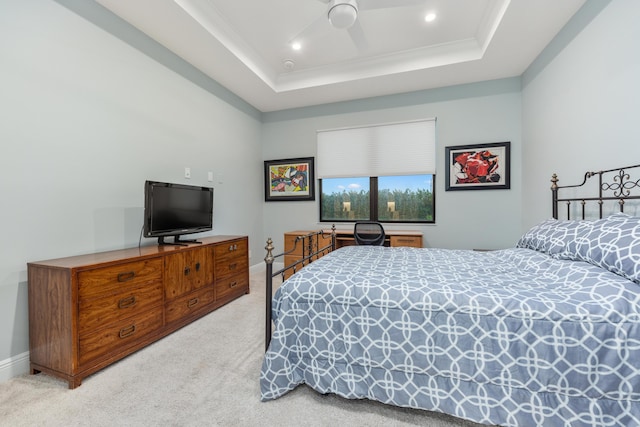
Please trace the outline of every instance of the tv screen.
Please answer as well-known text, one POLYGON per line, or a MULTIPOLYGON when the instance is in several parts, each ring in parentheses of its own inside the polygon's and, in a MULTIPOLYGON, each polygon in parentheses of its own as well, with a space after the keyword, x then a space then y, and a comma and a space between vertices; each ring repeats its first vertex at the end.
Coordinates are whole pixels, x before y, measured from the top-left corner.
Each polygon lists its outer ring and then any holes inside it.
POLYGON ((178 244, 181 235, 203 232, 211 230, 213 226, 213 188, 194 186, 153 181, 145 181, 145 202, 144 237, 158 237, 159 244, 164 244, 164 237, 174 236, 174 242, 178 244))

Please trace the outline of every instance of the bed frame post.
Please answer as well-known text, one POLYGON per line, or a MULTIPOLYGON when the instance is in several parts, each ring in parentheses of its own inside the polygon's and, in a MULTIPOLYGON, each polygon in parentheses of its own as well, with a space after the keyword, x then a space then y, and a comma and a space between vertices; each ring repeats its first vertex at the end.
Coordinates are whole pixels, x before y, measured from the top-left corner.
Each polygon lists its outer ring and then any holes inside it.
POLYGON ((553 173, 552 176, 551 180, 552 184, 551 186, 552 196, 552 215, 554 219, 558 219, 558 184, 557 186, 558 181, 559 181, 556 173, 553 173))
POLYGON ((274 248, 272 239, 268 238, 265 248, 267 252, 265 257, 266 269, 266 293, 265 302, 266 306, 265 321, 265 352, 267 351, 270 343, 272 326, 272 279, 273 265, 274 259, 273 252, 274 248))
MULTIPOLYGON (((599 199, 598 204, 599 202, 599 218, 603 218, 603 172, 601 171, 602 172, 598 172, 599 178, 599 185, 598 183, 599 189, 599 199)), ((585 219, 584 212, 584 208, 583 211, 583 219, 585 219)))
POLYGON ((288 251, 275 255, 273 254, 274 248, 272 239, 268 237, 265 249, 267 253, 264 259, 266 265, 265 298, 265 352, 268 350, 272 336, 273 279, 274 275, 273 270, 273 265, 276 258, 279 258, 291 253, 296 249, 296 245, 301 241, 303 258, 280 270, 276 271, 275 275, 282 275, 282 279, 285 280, 285 271, 292 270, 294 274, 298 265, 303 266, 312 262, 314 258, 324 255, 336 249, 336 228, 334 223, 331 229, 331 246, 320 245, 321 238, 326 239, 327 233, 322 230, 310 233, 296 238, 293 248, 288 251))
POLYGON ((333 224, 331 230, 331 251, 334 251, 336 248, 336 228, 335 224, 333 224))

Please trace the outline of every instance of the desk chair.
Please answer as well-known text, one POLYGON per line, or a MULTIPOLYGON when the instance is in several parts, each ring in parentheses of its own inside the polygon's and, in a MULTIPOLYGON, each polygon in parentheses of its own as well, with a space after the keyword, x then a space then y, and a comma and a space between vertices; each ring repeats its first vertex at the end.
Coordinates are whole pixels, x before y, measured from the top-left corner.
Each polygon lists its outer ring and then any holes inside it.
POLYGON ((381 223, 374 221, 357 221, 354 226, 354 239, 357 245, 384 246, 385 232, 381 223))

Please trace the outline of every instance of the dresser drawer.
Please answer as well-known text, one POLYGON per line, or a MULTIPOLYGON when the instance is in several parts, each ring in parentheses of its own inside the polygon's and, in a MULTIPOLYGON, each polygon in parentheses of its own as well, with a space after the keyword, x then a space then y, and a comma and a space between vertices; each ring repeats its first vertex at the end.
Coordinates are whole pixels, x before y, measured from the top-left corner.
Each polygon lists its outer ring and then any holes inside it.
POLYGON ((247 256, 248 252, 248 243, 246 239, 238 240, 231 241, 227 243, 216 246, 214 250, 215 254, 216 268, 216 273, 218 264, 223 264, 231 259, 239 258, 243 258, 247 256))
POLYGON ((419 236, 403 236, 390 236, 390 246, 395 247, 422 247, 422 238, 419 236))
POLYGON ((79 303, 78 326, 81 334, 121 319, 132 317, 152 307, 162 305, 163 299, 163 289, 161 280, 140 287, 131 289, 115 294, 111 294, 101 298, 87 299, 80 299, 79 303))
MULTIPOLYGON (((299 255, 285 255, 284 258, 284 265, 285 267, 290 265, 297 261, 301 260, 303 258, 299 255)), ((297 272, 301 270, 305 265, 308 265, 309 261, 307 260, 304 264, 304 265, 301 263, 295 266, 295 272, 297 272)), ((289 278, 293 273, 294 275, 294 270, 292 269, 288 269, 290 270, 285 271, 285 279, 289 278)), ((312 259, 317 259, 317 256, 312 259)))
POLYGON ((296 239, 314 232, 310 231, 305 232, 285 233, 284 238, 284 252, 286 252, 290 255, 302 257, 303 253, 306 256, 313 252, 317 252, 320 246, 328 246, 331 241, 328 237, 326 238, 315 236, 300 240, 296 244, 296 239))
POLYGON ((215 296, 216 300, 222 299, 229 295, 239 293, 245 293, 248 291, 248 287, 249 281, 247 275, 243 273, 238 275, 216 281, 215 288, 215 296))
POLYGON ((214 292, 213 287, 208 287, 206 288, 186 295, 166 304, 165 317, 166 323, 168 324, 180 319, 186 317, 192 313, 202 309, 214 301, 214 292))
MULTIPOLYGON (((284 258, 284 265, 285 267, 290 265, 302 259, 303 258, 299 255, 285 255, 284 258)), ((296 266, 296 271, 300 270, 303 266, 304 265, 300 264, 296 266)))
POLYGON ((124 289, 131 289, 144 283, 162 280, 163 262, 162 258, 155 258, 141 261, 119 264, 114 266, 99 268, 88 271, 81 271, 78 275, 78 295, 80 299, 87 299, 99 297, 109 294, 121 292, 124 289))
POLYGON ((238 259, 226 260, 222 262, 218 262, 216 259, 216 270, 215 274, 216 282, 222 279, 235 275, 248 269, 248 262, 246 256, 238 259))
POLYGON ((298 241, 296 245, 296 238, 300 235, 296 234, 284 234, 284 251, 287 252, 293 250, 289 255, 293 255, 302 256, 302 251, 303 241, 298 241), (295 244, 295 249, 293 248, 295 244))
POLYGON ((247 240, 236 240, 228 244, 215 246, 215 271, 214 275, 216 282, 221 279, 226 278, 244 271, 247 271, 248 267, 248 259, 247 240))
POLYGON ((101 356, 105 355, 111 351, 120 351, 135 343, 141 338, 161 328, 163 323, 163 314, 161 309, 152 310, 141 313, 137 317, 121 320, 107 327, 85 335, 81 335, 79 341, 79 363, 81 366, 86 363, 101 356))

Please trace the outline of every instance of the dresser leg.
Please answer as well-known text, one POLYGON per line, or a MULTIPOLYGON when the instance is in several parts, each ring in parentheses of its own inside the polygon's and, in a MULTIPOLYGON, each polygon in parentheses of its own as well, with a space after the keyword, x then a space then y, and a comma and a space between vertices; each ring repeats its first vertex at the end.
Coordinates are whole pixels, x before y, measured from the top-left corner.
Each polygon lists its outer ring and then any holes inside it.
POLYGON ((74 389, 80 386, 82 382, 82 378, 80 377, 74 377, 76 378, 69 379, 68 382, 69 389, 74 389))

